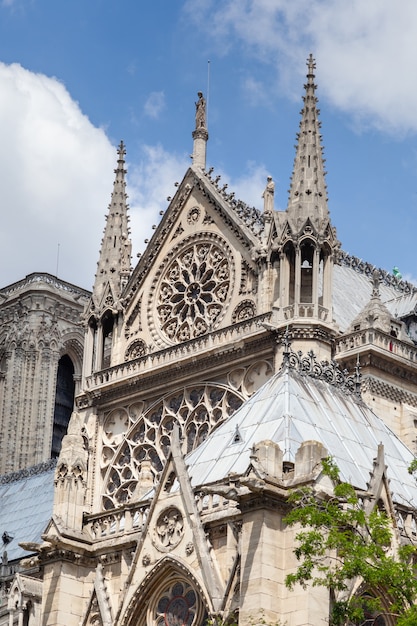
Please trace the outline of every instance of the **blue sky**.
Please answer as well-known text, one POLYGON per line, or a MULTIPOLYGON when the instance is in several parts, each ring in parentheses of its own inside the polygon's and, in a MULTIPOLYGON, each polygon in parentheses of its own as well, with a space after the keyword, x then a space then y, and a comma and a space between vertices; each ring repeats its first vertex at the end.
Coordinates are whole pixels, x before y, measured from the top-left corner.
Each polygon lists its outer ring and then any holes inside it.
POLYGON ((89 289, 93 283, 102 232, 113 181, 117 145, 122 138, 127 146, 128 186, 134 253, 142 250, 170 196, 190 163, 195 104, 199 89, 208 94, 209 139, 207 161, 241 199, 259 208, 268 173, 276 180, 276 208, 285 209, 290 179, 308 54, 312 51, 317 61, 316 79, 321 116, 331 217, 343 249, 387 271, 397 265, 405 278, 416 281, 417 175, 417 3, 413 0, 327 0, 158 0, 146 3, 135 0, 0 0, 0 171, 3 223, 0 232, 0 284, 6 285, 34 271, 47 271, 89 289))

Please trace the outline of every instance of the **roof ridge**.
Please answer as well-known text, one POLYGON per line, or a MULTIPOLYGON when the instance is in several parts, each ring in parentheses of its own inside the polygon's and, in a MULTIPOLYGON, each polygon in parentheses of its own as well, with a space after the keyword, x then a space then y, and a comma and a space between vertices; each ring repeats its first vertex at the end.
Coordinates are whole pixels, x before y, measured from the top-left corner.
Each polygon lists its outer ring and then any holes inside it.
POLYGON ((235 197, 235 192, 227 193, 228 183, 226 183, 222 186, 218 185, 221 179, 221 175, 218 175, 214 178, 211 176, 215 168, 211 167, 208 171, 203 171, 202 173, 205 178, 214 186, 217 191, 226 201, 230 207, 249 229, 257 236, 263 231, 265 223, 263 212, 259 209, 253 206, 249 206, 246 202, 235 197))
POLYGON ((58 460, 54 458, 47 461, 39 463, 33 466, 16 471, 0 476, 0 484, 6 484, 14 482, 37 475, 45 473, 55 468, 58 460))
POLYGON ((417 286, 389 272, 346 252, 339 250, 336 252, 335 263, 341 266, 345 266, 350 267, 358 273, 363 274, 371 278, 375 270, 378 270, 380 274, 380 282, 387 286, 392 287, 403 294, 416 293, 417 291, 417 286))

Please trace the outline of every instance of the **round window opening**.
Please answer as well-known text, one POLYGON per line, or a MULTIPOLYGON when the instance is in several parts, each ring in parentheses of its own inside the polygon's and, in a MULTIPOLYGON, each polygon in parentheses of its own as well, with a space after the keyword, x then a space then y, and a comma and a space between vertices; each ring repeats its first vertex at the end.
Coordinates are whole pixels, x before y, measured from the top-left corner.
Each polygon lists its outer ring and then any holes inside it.
POLYGON ((169 340, 182 342, 200 336, 216 326, 224 312, 231 285, 231 268, 225 252, 217 243, 204 241, 195 243, 178 254, 171 262, 164 273, 158 289, 156 308, 161 330, 169 340))
POLYGON ((154 617, 155 623, 159 626, 193 626, 201 622, 202 615, 201 604, 195 591, 187 582, 174 582, 160 594, 159 599, 156 604, 154 617))

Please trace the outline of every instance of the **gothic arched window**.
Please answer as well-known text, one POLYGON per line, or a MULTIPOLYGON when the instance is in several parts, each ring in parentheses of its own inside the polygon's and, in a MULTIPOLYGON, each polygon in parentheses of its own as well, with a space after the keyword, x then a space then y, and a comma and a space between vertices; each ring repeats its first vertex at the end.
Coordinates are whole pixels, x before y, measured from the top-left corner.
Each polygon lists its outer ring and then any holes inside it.
POLYGON ((75 388, 74 377, 74 365, 68 355, 63 355, 60 359, 58 363, 55 398, 53 426, 51 453, 52 458, 58 457, 61 447, 62 440, 67 431, 69 420, 73 409, 75 388))
POLYGON ((313 242, 308 240, 302 242, 300 246, 301 258, 300 296, 300 303, 311 303, 313 300, 313 271, 315 271, 314 264, 314 252, 315 248, 313 242))

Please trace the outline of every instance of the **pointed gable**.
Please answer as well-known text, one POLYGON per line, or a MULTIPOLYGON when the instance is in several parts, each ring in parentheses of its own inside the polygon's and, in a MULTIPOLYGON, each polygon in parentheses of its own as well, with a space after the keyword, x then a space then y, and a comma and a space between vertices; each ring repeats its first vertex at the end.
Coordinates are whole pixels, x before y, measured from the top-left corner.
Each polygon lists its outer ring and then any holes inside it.
POLYGON ((163 569, 181 571, 188 579, 192 580, 191 573, 196 571, 197 562, 199 572, 196 577, 199 590, 205 589, 205 601, 212 610, 219 611, 224 584, 220 579, 219 570, 214 563, 200 516, 195 497, 187 472, 180 446, 179 433, 175 428, 172 442, 171 453, 165 466, 158 485, 152 495, 152 501, 138 543, 128 578, 127 592, 120 608, 120 613, 133 611, 137 600, 138 593, 146 593, 146 585, 142 580, 141 564, 145 564, 150 571, 148 579, 156 578, 163 569), (140 581, 142 590, 137 590, 140 581))
POLYGON ((221 187, 217 178, 192 166, 185 175, 131 277, 124 293, 125 311, 125 325, 123 334, 127 341, 124 347, 120 349, 120 356, 130 354, 134 341, 143 340, 146 350, 150 349, 149 336, 154 350, 198 338, 222 326, 229 326, 243 316, 255 317, 258 309, 256 295, 258 284, 257 250, 262 247, 263 217, 258 211, 237 200, 227 190, 227 185, 221 187))

